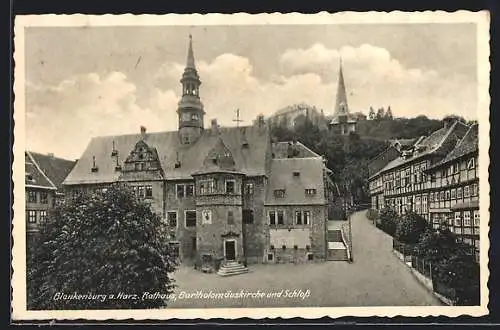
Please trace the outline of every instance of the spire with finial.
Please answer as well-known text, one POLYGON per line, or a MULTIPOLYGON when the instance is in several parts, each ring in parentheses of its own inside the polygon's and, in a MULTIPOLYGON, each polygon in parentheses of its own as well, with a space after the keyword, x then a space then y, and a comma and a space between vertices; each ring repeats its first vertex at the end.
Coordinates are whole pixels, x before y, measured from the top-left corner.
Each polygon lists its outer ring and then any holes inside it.
POLYGON ((186 68, 189 68, 196 69, 195 65, 194 54, 192 44, 192 36, 193 35, 189 34, 189 45, 188 52, 187 63, 186 68))
POLYGON ((335 107, 335 115, 338 116, 347 115, 349 111, 348 112, 348 107, 346 91, 343 73, 342 68, 342 59, 340 56, 339 61, 339 76, 337 93, 335 107))

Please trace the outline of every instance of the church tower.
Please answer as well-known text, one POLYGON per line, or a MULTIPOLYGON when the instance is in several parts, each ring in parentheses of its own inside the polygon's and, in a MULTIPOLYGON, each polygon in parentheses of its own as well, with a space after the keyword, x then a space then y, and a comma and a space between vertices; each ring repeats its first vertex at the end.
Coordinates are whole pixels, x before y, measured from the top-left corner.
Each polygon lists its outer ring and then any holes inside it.
POLYGON ((349 112, 346 89, 344 79, 342 67, 342 61, 340 58, 339 69, 339 75, 335 107, 333 118, 330 124, 330 128, 334 130, 338 133, 342 135, 346 135, 356 130, 356 126, 357 122, 349 112))
POLYGON ((182 85, 182 97, 178 104, 179 129, 178 131, 180 140, 182 144, 190 144, 195 142, 201 135, 204 127, 204 117, 205 113, 203 109, 203 105, 200 99, 199 90, 201 83, 195 64, 192 42, 192 36, 189 34, 189 41, 187 63, 181 79, 180 81, 182 85))

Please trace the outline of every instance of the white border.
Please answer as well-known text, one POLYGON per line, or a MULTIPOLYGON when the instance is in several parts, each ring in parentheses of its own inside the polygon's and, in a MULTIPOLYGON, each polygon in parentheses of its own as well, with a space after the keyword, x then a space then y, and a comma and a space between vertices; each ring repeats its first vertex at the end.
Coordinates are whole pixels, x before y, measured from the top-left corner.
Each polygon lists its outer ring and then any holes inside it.
MULTIPOLYGON (((252 15, 244 13, 233 14, 151 15, 52 15, 38 15, 16 16, 14 29, 15 37, 15 74, 14 131, 15 139, 13 148, 14 158, 13 168, 14 192, 14 218, 13 235, 14 241, 12 266, 14 270, 11 283, 13 288, 12 313, 12 320, 43 320, 54 319, 61 320, 88 319, 97 320, 133 318, 138 320, 145 319, 195 319, 223 318, 232 319, 246 317, 259 319, 266 317, 272 318, 279 317, 285 318, 300 317, 307 319, 313 319, 328 316, 333 318, 345 316, 437 316, 444 315, 452 317, 462 315, 480 316, 487 314, 488 295, 487 282, 489 274, 488 263, 489 240, 481 239, 481 306, 469 307, 434 306, 430 307, 349 307, 333 308, 324 307, 304 308, 247 308, 123 310, 65 311, 26 311, 26 270, 25 257, 26 253, 25 238, 26 225, 24 217, 25 204, 24 195, 24 159, 25 95, 24 58, 25 46, 24 27, 115 26, 181 26, 250 25, 272 24, 278 25, 366 24, 394 23, 475 23, 477 27, 478 89, 478 119, 480 126, 479 162, 480 166, 480 219, 489 219, 489 184, 483 184, 488 182, 489 148, 490 144, 489 137, 490 126, 489 119, 489 74, 490 70, 489 57, 489 11, 475 12, 459 11, 452 13, 440 11, 410 12, 393 11, 388 13, 380 12, 346 12, 334 14, 323 12, 312 15, 295 13, 287 14, 276 13, 252 15)), ((482 238, 488 238, 489 225, 488 221, 481 221, 480 234, 482 238)))

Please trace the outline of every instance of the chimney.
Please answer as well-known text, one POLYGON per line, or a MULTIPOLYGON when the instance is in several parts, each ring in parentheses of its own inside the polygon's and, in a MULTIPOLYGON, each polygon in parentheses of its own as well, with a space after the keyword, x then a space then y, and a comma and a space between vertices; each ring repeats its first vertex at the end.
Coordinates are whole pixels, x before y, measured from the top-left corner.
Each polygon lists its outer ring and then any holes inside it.
POLYGON ((142 126, 140 127, 141 139, 144 140, 146 136, 146 127, 142 126))

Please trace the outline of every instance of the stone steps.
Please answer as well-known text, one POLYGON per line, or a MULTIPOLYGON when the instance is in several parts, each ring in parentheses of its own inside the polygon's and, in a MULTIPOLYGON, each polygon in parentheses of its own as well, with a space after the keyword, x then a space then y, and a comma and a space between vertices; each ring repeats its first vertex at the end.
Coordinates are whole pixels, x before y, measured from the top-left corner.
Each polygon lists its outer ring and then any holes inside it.
POLYGON ((327 241, 330 242, 342 242, 342 235, 341 230, 331 230, 331 229, 327 231, 327 241))
POLYGON ((345 248, 329 249, 328 248, 327 259, 327 260, 334 261, 347 261, 348 259, 347 249, 344 247, 345 248))
POLYGON ((232 276, 247 273, 249 272, 249 269, 243 265, 237 262, 229 262, 224 265, 220 267, 217 273, 218 275, 223 276, 232 276))

